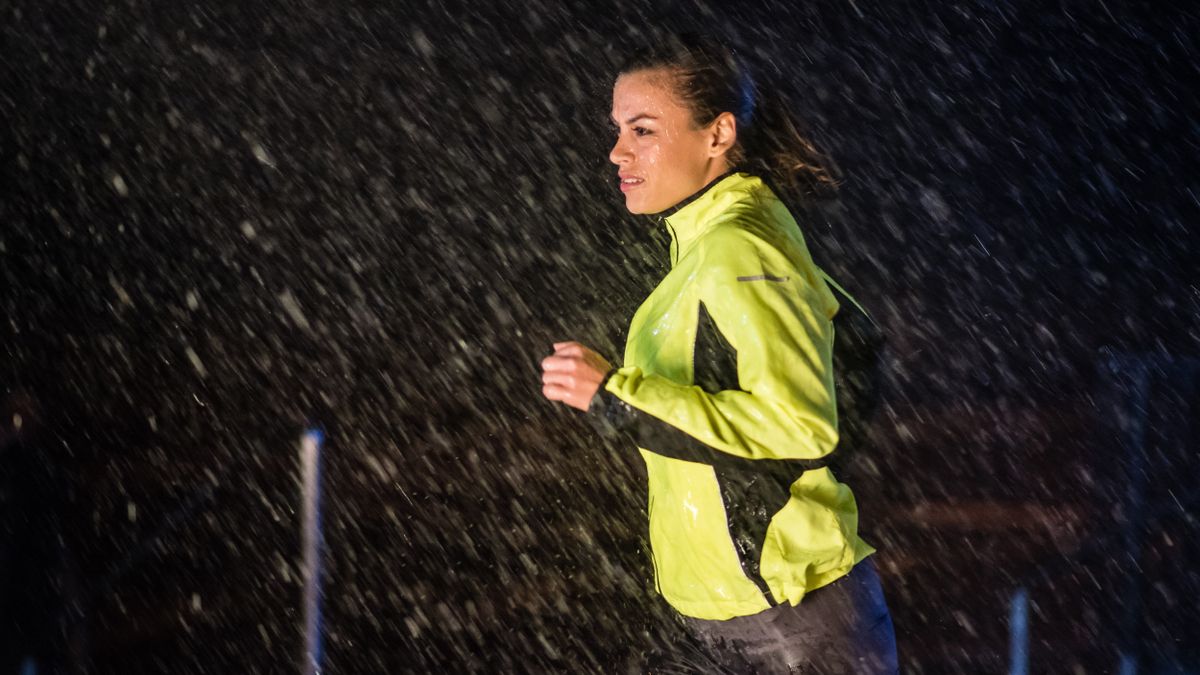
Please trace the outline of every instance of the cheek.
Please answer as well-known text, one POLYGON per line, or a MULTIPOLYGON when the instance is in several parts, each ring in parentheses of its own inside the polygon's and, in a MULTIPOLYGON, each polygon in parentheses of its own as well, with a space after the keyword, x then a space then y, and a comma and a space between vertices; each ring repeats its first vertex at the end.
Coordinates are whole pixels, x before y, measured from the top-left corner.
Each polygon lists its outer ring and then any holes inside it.
POLYGON ((650 165, 657 163, 662 153, 662 149, 660 145, 656 143, 645 143, 639 151, 639 158, 641 162, 650 165))
POLYGON ((660 185, 673 185, 685 179, 691 172, 691 157, 677 145, 664 144, 658 148, 658 152, 648 164, 654 167, 658 177, 660 185))

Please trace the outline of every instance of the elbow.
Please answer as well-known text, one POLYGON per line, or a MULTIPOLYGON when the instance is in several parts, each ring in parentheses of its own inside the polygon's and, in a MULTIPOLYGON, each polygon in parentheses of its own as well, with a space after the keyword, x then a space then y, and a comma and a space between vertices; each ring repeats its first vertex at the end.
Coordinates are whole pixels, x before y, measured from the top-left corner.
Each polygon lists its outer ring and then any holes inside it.
POLYGON ((794 440, 790 444, 794 448, 789 454, 797 459, 818 460, 834 455, 841 439, 836 419, 818 415, 800 413, 791 415, 791 423, 788 435, 794 440))
POLYGON ((836 450, 840 440, 840 437, 836 422, 830 423, 823 421, 815 427, 813 434, 813 446, 817 453, 817 458, 823 458, 832 455, 836 450))

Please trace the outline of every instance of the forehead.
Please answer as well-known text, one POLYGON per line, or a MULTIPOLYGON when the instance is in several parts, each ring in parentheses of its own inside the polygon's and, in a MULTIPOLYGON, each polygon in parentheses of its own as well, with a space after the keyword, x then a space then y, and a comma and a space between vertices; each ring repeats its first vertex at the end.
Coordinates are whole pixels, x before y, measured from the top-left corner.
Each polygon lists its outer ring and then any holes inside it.
POLYGON ((647 114, 662 118, 671 118, 687 114, 686 109, 678 102, 672 89, 669 74, 664 70, 644 70, 620 75, 614 84, 612 114, 618 120, 623 121, 634 115, 647 114))

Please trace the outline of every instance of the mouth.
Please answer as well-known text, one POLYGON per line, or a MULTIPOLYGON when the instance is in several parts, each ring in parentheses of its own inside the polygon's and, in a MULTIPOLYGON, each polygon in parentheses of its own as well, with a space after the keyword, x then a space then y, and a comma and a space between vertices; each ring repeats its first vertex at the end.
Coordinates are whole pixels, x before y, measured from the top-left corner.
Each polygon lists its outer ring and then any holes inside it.
POLYGON ((640 186, 645 182, 643 178, 629 176, 631 177, 620 177, 619 185, 622 192, 627 192, 640 186))

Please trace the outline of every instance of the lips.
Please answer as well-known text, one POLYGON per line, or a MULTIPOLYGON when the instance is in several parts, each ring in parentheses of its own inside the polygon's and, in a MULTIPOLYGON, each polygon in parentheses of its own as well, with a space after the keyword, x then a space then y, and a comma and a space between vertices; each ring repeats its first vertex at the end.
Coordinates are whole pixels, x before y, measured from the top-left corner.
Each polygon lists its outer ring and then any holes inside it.
POLYGON ((637 188, 645 182, 643 178, 637 176, 620 174, 619 177, 619 183, 620 189, 624 192, 637 188))

